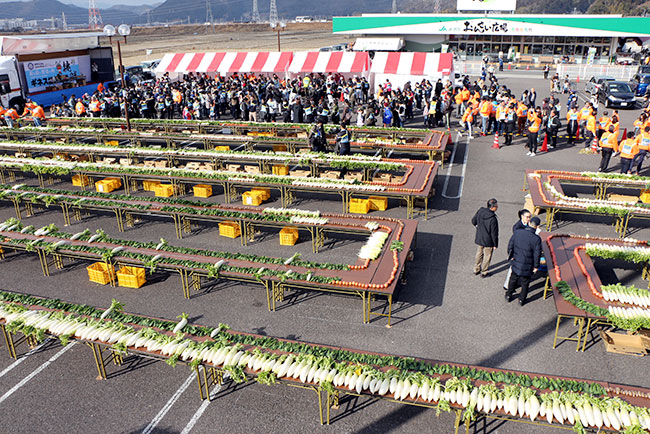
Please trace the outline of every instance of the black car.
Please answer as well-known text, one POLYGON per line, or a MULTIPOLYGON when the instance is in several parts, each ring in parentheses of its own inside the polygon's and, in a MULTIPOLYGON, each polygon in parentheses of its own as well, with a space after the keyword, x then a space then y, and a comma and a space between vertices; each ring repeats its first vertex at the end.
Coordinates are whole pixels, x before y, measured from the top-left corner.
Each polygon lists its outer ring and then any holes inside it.
POLYGON ((618 81, 606 81, 598 90, 598 98, 599 102, 604 103, 605 107, 610 107, 615 106, 625 108, 634 108, 636 102, 634 93, 628 82, 618 81))

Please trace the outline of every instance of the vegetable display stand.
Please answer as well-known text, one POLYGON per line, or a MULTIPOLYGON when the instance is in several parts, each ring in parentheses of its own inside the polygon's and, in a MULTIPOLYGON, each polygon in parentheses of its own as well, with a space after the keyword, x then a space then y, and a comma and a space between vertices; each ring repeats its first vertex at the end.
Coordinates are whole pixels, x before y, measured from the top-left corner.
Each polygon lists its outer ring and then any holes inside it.
POLYGON ((143 189, 146 191, 155 191, 155 188, 161 184, 161 182, 160 181, 156 181, 144 180, 143 183, 143 189))
POLYGON ((193 193, 195 197, 207 198, 212 196, 212 185, 198 184, 193 187, 193 193))
POLYGON ((369 212, 371 206, 370 204, 370 200, 368 199, 351 198, 349 202, 350 211, 351 213, 366 214, 369 212))
POLYGON ((284 246, 292 246, 296 243, 299 238, 298 228, 294 227, 284 227, 280 232, 280 244, 284 246))
POLYGON ((115 270, 113 265, 107 264, 104 262, 98 262, 94 263, 87 267, 88 274, 90 282, 98 283, 104 285, 114 282, 116 275, 115 270))
POLYGON ((88 186, 90 185, 90 181, 88 177, 89 176, 81 175, 74 175, 72 178, 72 184, 73 186, 82 187, 88 186))
POLYGON ((174 192, 174 186, 171 184, 160 184, 154 187, 154 192, 156 197, 169 197, 173 196, 174 192))
POLYGON ((288 166, 284 165, 275 165, 272 167, 272 171, 273 175, 285 176, 289 174, 289 170, 288 166))
POLYGON ((262 193, 253 191, 249 191, 251 192, 244 192, 242 195, 242 201, 244 205, 248 205, 257 206, 261 205, 263 201, 262 197, 262 193))
POLYGON ((146 283, 145 268, 126 266, 122 266, 117 272, 118 285, 122 287, 135 288, 139 288, 146 283))
POLYGON ((370 203, 370 210, 380 211, 384 211, 387 209, 388 205, 387 198, 383 197, 372 196, 368 198, 368 199, 370 203))
POLYGON ((219 223, 219 235, 230 238, 236 238, 241 235, 241 231, 240 226, 237 222, 232 222, 228 221, 219 223))

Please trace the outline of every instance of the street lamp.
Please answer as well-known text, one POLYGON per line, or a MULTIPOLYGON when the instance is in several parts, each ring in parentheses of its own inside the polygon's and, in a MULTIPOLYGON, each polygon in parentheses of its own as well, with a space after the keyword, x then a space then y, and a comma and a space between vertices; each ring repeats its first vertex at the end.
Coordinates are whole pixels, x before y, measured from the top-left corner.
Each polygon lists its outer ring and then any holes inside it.
POLYGON ((276 31, 277 33, 278 52, 282 51, 281 50, 280 41, 280 32, 286 27, 286 23, 282 22, 277 22, 275 23, 270 23, 270 27, 276 31))
MULTIPOLYGON (((127 43, 127 38, 130 34, 131 30, 130 26, 123 24, 119 25, 117 29, 113 26, 111 24, 104 26, 103 31, 104 34, 109 37, 109 43, 113 43, 112 37, 116 35, 117 33, 124 38, 124 43, 127 43)), ((119 67, 121 77, 122 91, 126 92, 126 84, 124 74, 124 69, 121 51, 121 43, 118 37, 116 41, 118 51, 119 67)), ((123 94, 125 109, 125 116, 127 131, 131 131, 130 118, 129 120, 128 94, 123 94)))

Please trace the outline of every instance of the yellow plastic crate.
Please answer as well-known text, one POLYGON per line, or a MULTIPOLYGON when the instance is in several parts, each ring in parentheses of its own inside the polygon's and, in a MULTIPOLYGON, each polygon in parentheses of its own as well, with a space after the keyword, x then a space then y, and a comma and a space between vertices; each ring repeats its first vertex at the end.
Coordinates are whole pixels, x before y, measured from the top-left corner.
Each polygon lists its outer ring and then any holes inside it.
POLYGON ((297 241, 299 237, 298 229, 295 227, 284 227, 280 232, 280 244, 286 246, 294 246, 297 241))
POLYGON ((112 180, 106 179, 104 180, 98 181, 95 183, 96 191, 99 192, 104 193, 108 193, 113 191, 119 188, 112 180))
POLYGON ((118 285, 123 287, 134 288, 139 288, 146 283, 146 278, 145 269, 137 267, 123 266, 117 272, 118 285))
POLYGON ((650 190, 642 190, 641 192, 640 199, 643 203, 650 203, 650 190))
POLYGON ((217 151, 230 151, 230 147, 228 146, 215 146, 214 150, 217 151))
POLYGON ((289 174, 289 170, 288 166, 284 165, 274 165, 272 168, 272 173, 275 175, 285 176, 289 174))
POLYGON ((207 198, 212 196, 212 186, 210 185, 198 184, 193 187, 193 193, 195 197, 198 197, 207 198))
POLYGON ((261 205, 263 201, 262 194, 259 192, 250 191, 252 192, 244 192, 242 196, 242 200, 244 205, 248 205, 257 206, 261 205))
POLYGON ((115 280, 115 270, 113 265, 109 265, 103 262, 96 262, 87 267, 89 279, 92 282, 98 283, 104 285, 108 284, 115 280))
POLYGON ((119 142, 117 140, 113 140, 111 141, 104 141, 104 144, 110 146, 119 146, 119 142))
POLYGON ((160 197, 169 197, 173 196, 174 192, 174 186, 170 184, 159 184, 158 186, 154 187, 154 190, 155 196, 160 197))
POLYGON ((122 185, 121 179, 119 178, 105 178, 105 180, 111 182, 115 188, 116 189, 120 188, 122 185))
POLYGON ((240 236, 241 232, 239 224, 235 222, 228 221, 219 223, 219 235, 230 238, 236 238, 240 236))
POLYGON ((252 193, 256 193, 260 194, 263 201, 270 199, 270 188, 258 187, 256 188, 252 188, 251 191, 252 193))
POLYGON ((273 145, 273 151, 276 152, 286 152, 287 150, 287 146, 285 145, 273 145))
POLYGON ((143 183, 143 189, 146 191, 155 191, 155 188, 161 184, 161 182, 159 181, 152 181, 144 180, 143 183))
POLYGON ((75 186, 81 187, 88 186, 90 185, 90 181, 87 175, 73 175, 72 178, 72 185, 75 186))
POLYGON ((352 198, 349 203, 350 213, 354 213, 367 214, 370 209, 370 199, 364 199, 352 198))
POLYGON ((385 211, 387 208, 387 198, 374 196, 372 196, 367 199, 370 201, 370 210, 385 211))

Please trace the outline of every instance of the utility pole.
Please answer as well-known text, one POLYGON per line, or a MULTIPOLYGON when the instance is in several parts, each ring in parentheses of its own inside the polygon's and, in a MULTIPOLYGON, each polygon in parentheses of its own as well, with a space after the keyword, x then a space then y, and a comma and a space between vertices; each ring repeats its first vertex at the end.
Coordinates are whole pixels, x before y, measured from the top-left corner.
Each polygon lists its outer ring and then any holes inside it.
POLYGON ((95 0, 89 0, 89 29, 96 29, 100 28, 103 23, 103 21, 95 0))
POLYGON ((269 21, 271 24, 275 24, 279 22, 278 15, 276 0, 271 0, 270 2, 270 6, 269 21))
POLYGON ((68 30, 67 22, 64 11, 63 13, 62 11, 62 26, 63 30, 68 30))
POLYGON ((258 6, 258 0, 253 0, 253 9, 252 13, 251 20, 253 23, 257 23, 261 21, 258 6))
POLYGON ((394 14, 398 13, 397 12, 397 7, 396 0, 393 0, 392 3, 391 13, 394 14))
POLYGON ((440 13, 441 11, 441 0, 434 0, 434 5, 433 12, 436 13, 440 13))

